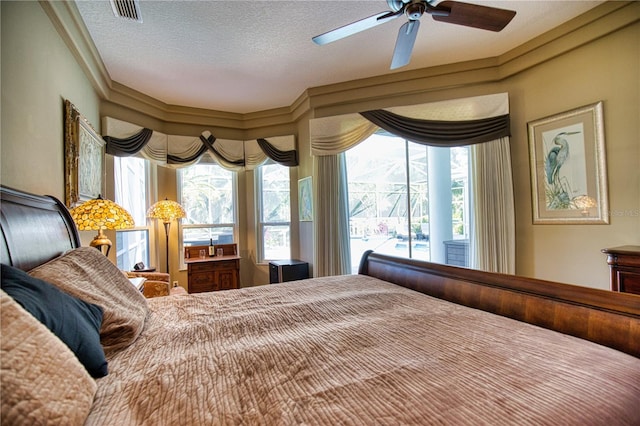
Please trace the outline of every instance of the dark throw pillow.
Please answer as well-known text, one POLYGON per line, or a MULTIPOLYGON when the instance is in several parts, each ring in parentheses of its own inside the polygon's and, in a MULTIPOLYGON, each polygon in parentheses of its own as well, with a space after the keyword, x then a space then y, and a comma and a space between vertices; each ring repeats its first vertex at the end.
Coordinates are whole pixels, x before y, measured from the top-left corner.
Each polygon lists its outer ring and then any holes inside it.
POLYGON ((106 376, 108 372, 105 354, 100 342, 100 331, 103 315, 102 309, 98 306, 78 299, 60 290, 54 286, 40 279, 34 278, 23 271, 7 265, 1 264, 1 288, 26 310, 48 328, 70 348, 92 377, 96 378, 106 376))

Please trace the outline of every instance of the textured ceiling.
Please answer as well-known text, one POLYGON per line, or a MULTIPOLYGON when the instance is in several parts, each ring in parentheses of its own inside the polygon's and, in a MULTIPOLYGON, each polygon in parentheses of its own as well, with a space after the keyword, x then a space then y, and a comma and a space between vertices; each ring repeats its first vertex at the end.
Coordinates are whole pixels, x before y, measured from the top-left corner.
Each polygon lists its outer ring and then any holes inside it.
MULTIPOLYGON (((391 73, 389 67, 399 27, 407 20, 403 17, 325 46, 317 46, 310 40, 313 36, 389 9, 385 0, 345 1, 161 1, 141 0, 140 6, 143 23, 115 18, 108 0, 75 2, 112 80, 168 104, 240 113, 247 113, 289 106, 308 88, 391 73)), ((398 72, 500 55, 598 5, 603 1, 468 1, 477 4, 515 10, 518 14, 502 32, 498 33, 438 22, 424 15, 410 64, 392 72, 398 72)))

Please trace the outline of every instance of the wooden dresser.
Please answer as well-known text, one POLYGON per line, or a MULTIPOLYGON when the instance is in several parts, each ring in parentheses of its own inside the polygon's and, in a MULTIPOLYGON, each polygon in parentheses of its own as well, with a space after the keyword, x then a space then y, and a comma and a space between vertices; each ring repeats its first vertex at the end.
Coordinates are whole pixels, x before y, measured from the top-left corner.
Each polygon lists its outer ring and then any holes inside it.
POLYGON ((610 267, 610 280, 611 290, 636 294, 640 294, 640 246, 634 246, 630 245, 604 249, 601 251, 607 255, 607 262, 610 267))
POLYGON ((185 260, 188 270, 188 293, 196 293, 223 290, 234 289, 239 288, 239 268, 240 258, 237 254, 237 244, 221 244, 215 245, 216 253, 218 249, 223 249, 223 255, 210 257, 208 255, 203 258, 199 255, 201 249, 208 253, 208 246, 193 246, 185 247, 185 260))

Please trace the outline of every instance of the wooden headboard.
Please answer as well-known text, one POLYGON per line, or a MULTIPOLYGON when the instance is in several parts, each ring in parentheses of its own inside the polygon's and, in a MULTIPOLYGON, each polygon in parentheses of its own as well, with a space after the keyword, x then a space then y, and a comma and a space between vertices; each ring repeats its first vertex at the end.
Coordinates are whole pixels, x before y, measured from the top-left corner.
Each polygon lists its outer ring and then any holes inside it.
POLYGON ((1 230, 0 257, 0 262, 27 271, 56 257, 69 250, 80 246, 80 241, 76 226, 64 204, 54 197, 50 196, 39 196, 6 187, 0 185, 0 226, 1 230))

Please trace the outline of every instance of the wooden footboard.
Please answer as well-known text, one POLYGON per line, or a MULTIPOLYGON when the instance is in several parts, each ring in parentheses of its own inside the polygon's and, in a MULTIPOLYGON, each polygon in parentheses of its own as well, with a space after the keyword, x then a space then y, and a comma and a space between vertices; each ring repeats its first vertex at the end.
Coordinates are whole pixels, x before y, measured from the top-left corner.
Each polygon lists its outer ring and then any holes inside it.
POLYGON ((383 255, 369 251, 364 253, 358 273, 371 276, 445 300, 501 315, 588 340, 640 357, 640 296, 503 274, 492 273, 383 255))

